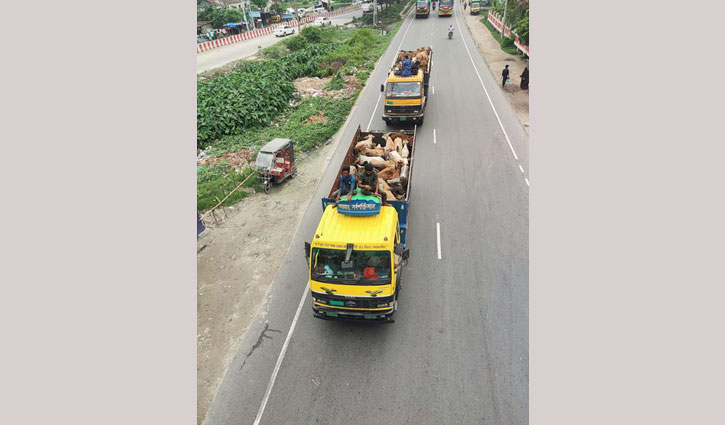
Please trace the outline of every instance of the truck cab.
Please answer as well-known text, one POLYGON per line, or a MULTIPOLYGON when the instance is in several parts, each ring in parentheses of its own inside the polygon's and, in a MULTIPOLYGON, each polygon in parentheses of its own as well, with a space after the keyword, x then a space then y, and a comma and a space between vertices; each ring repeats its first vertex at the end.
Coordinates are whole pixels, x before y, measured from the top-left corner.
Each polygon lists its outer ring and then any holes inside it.
POLYGON ((403 73, 398 65, 415 57, 417 51, 400 51, 385 83, 381 86, 381 90, 385 95, 383 114, 383 120, 388 124, 406 122, 422 125, 423 123, 432 63, 432 51, 429 47, 424 49, 427 56, 427 63, 418 65, 412 65, 410 75, 403 73))
POLYGON ((480 0, 470 0, 470 14, 472 15, 476 15, 480 14, 481 7, 481 3, 480 0))
POLYGON ((419 18, 423 17, 428 18, 430 13, 430 0, 418 0, 416 3, 416 19, 419 18))
POLYGON ((401 243, 401 236, 397 212, 393 206, 381 206, 378 214, 365 216, 345 215, 332 205, 327 205, 311 243, 305 245, 309 263, 309 279, 315 317, 326 319, 343 319, 385 322, 393 322, 392 315, 396 309, 400 286, 400 271, 408 257, 408 251, 401 243))

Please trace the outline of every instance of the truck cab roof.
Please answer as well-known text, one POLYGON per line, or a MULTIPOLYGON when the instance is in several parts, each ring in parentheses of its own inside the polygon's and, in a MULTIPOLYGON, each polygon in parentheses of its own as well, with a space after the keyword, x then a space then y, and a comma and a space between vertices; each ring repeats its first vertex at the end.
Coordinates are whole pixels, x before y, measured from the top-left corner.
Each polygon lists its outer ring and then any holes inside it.
POLYGON ((404 76, 395 74, 394 70, 391 70, 388 77, 387 82, 408 82, 412 80, 414 81, 423 80, 424 76, 424 71, 418 68, 418 73, 410 76, 404 76))
POLYGON ((367 249, 383 249, 392 248, 394 243, 398 225, 398 216, 395 208, 390 206, 383 206, 378 215, 357 217, 341 214, 332 205, 328 205, 325 210, 316 230, 312 243, 317 246, 324 245, 334 249, 345 249, 347 243, 354 241, 356 249, 365 249, 361 246, 370 246, 367 249))

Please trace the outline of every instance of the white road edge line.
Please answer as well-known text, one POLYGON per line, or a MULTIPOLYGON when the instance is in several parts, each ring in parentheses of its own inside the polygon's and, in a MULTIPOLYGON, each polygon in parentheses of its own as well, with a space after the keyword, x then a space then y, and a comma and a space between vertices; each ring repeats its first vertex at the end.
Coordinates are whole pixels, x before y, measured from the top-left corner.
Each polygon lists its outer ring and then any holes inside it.
POLYGON ((435 93, 434 88, 434 86, 431 86, 432 94, 434 94, 435 93))
POLYGON ((440 261, 441 257, 441 253, 440 234, 440 223, 437 222, 436 224, 437 240, 437 250, 438 258, 440 261))
POLYGON ((530 186, 528 178, 524 178, 525 182, 526 182, 527 186, 530 186))
MULTIPOLYGON (((499 124, 502 130, 508 144, 517 162, 519 159, 511 143, 506 131, 494 106, 487 90, 484 84, 470 52, 465 41, 465 37, 461 34, 460 38, 463 40, 464 46, 467 51, 470 60, 478 77, 480 83, 484 91, 493 110, 499 124)), ((461 27, 456 14, 454 14, 456 20, 457 26, 461 27)))
POLYGON ((433 143, 436 144, 436 131, 434 127, 433 132, 433 143))
POLYGON ((254 425, 259 425, 278 373, 294 330, 309 290, 309 281, 308 281, 299 304, 297 310, 278 358, 273 371, 260 407, 254 422, 254 425))
POLYGON ((522 166, 520 164, 518 165, 520 170, 523 175, 525 172, 522 166))

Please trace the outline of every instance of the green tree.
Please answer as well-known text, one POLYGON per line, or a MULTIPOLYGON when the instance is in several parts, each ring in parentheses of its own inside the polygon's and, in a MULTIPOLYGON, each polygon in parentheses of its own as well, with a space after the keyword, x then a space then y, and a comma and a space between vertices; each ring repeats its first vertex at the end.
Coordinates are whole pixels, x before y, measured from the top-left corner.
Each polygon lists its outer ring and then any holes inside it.
POLYGON ((516 24, 515 31, 519 36, 520 40, 523 44, 528 45, 529 43, 529 12, 527 8, 524 15, 516 24))
POLYGON ((225 15, 223 11, 219 10, 217 10, 212 17, 211 21, 214 28, 219 29, 223 27, 225 23, 227 23, 225 15))
POLYGON ((197 21, 211 21, 214 15, 216 9, 212 6, 206 6, 202 11, 198 12, 197 17, 197 21))
POLYGON ((225 23, 236 22, 241 22, 242 20, 242 13, 240 10, 232 8, 227 8, 229 9, 224 10, 224 17, 226 21, 225 23))
POLYGON ((260 11, 263 11, 266 6, 268 2, 268 0, 250 0, 253 7, 260 11))

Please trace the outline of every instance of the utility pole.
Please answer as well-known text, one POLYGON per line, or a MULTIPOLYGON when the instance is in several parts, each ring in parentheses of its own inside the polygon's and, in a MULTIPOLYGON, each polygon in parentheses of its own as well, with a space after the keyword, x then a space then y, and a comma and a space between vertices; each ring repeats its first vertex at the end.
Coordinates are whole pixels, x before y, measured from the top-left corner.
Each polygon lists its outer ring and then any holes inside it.
POLYGON ((506 24, 506 20, 507 10, 508 0, 505 0, 505 5, 503 18, 502 22, 502 26, 501 39, 503 40, 505 32, 506 24))
POLYGON ((377 27, 376 26, 377 20, 377 1, 379 0, 373 0, 373 28, 377 27))
POLYGON ((250 29, 249 23, 247 17, 247 13, 248 1, 244 1, 243 3, 242 1, 242 9, 243 17, 245 24, 246 30, 249 31, 250 29))

